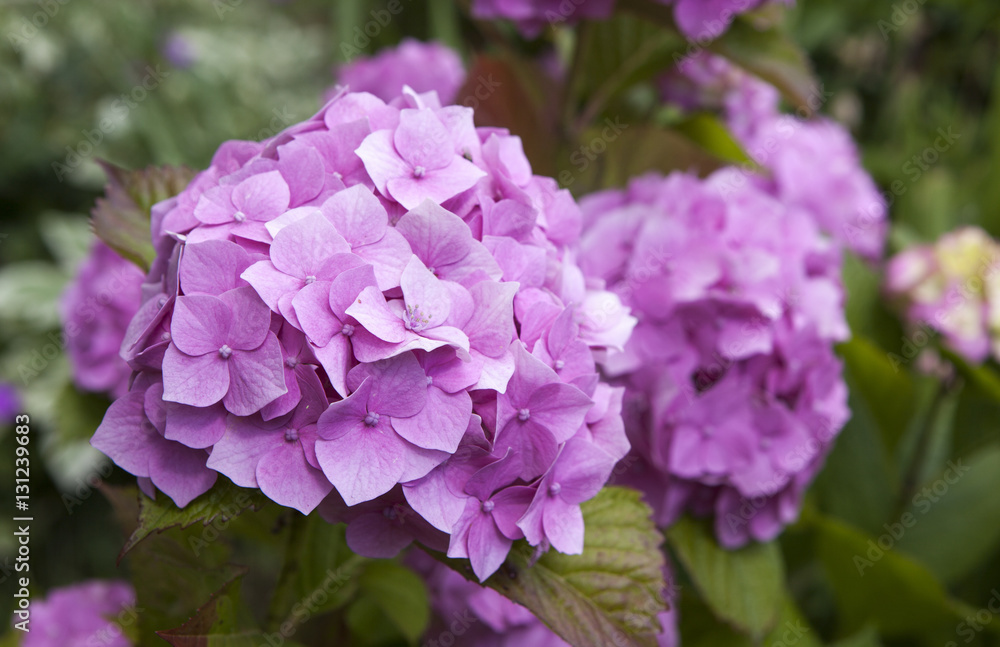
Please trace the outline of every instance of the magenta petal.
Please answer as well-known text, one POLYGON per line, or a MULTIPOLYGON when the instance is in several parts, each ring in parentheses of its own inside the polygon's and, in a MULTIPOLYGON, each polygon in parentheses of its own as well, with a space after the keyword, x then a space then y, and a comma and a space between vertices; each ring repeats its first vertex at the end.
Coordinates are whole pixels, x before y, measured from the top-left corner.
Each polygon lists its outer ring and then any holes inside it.
POLYGON ((390 559, 395 557, 413 541, 413 536, 406 528, 398 523, 390 521, 381 513, 369 513, 362 515, 349 523, 346 532, 346 540, 349 548, 360 555, 375 559, 390 559))
POLYGON ((587 412, 594 402, 579 389, 571 385, 559 383, 550 383, 539 387, 528 400, 526 407, 530 412, 531 420, 545 427, 553 436, 557 443, 563 443, 574 435, 583 423, 587 412))
POLYGON ((179 297, 175 302, 171 325, 171 336, 174 343, 184 353, 194 356, 217 352, 227 341, 227 334, 232 323, 232 314, 226 303, 217 297, 197 295, 179 297))
POLYGON ((311 147, 292 143, 278 147, 279 165, 279 170, 289 189, 290 197, 289 206, 295 207, 315 198, 323 188, 325 177, 324 162, 318 151, 311 147))
POLYGON ((446 285, 431 273, 417 256, 411 256, 401 275, 401 285, 409 318, 415 333, 442 325, 450 313, 451 299, 450 293, 446 285))
POLYGON ((470 526, 467 541, 467 549, 470 561, 474 572, 482 583, 501 566, 506 558, 513 542, 501 533, 489 515, 483 514, 479 518, 475 519, 470 526))
POLYGON ((546 504, 542 515, 545 534, 553 547, 560 552, 566 554, 582 554, 584 545, 584 519, 579 505, 567 503, 559 497, 552 497, 546 504))
POLYGON ((325 281, 321 281, 304 286, 293 298, 291 304, 302 330, 311 342, 317 346, 325 346, 335 334, 340 334, 343 325, 331 310, 329 303, 331 284, 325 281))
POLYGON ((323 471, 349 507, 373 499, 391 490, 399 481, 406 467, 406 443, 392 429, 387 422, 373 427, 362 426, 332 440, 318 440, 316 444, 316 454, 323 471))
POLYGON ((491 498, 495 506, 492 515, 495 523, 502 534, 512 540, 523 538, 524 534, 517 524, 518 520, 524 515, 536 493, 535 488, 524 486, 513 486, 502 489, 491 498))
POLYGON ((216 403, 223 399, 230 387, 230 373, 228 363, 215 352, 197 357, 187 355, 178 350, 172 342, 164 353, 163 366, 164 389, 163 400, 170 402, 175 402, 196 407, 207 407, 216 403))
POLYGON ((274 333, 268 332, 265 342, 257 349, 250 351, 237 351, 226 361, 230 362, 230 386, 223 400, 225 407, 232 413, 239 416, 251 415, 286 392, 282 353, 280 345, 274 333))
POLYGON ((246 285, 239 277, 252 263, 250 256, 242 247, 228 240, 215 240, 185 245, 179 271, 180 284, 184 294, 204 293, 218 295, 229 290, 246 285))
POLYGON ((489 357, 498 358, 506 352, 515 336, 513 301, 518 289, 518 284, 481 281, 469 289, 475 305, 471 319, 464 324, 464 329, 469 338, 470 347, 489 357))
POLYGON ((388 290, 399 286, 401 273, 411 254, 409 245, 403 236, 395 229, 389 228, 381 239, 373 243, 354 248, 354 253, 372 264, 378 284, 379 289, 388 290))
POLYGON ((351 306, 345 312, 358 321, 370 333, 383 341, 393 344, 402 342, 406 338, 404 325, 400 318, 390 310, 384 297, 378 287, 367 287, 357 296, 351 306))
POLYGON ((322 472, 309 465, 298 443, 286 441, 259 459, 256 470, 256 478, 262 492, 276 503, 298 510, 304 514, 308 514, 329 494, 333 487, 322 472))
POLYGON ((348 398, 331 403, 319 418, 317 425, 317 432, 320 438, 327 440, 337 439, 343 436, 364 432, 366 426, 364 421, 368 413, 368 403, 372 389, 373 380, 369 379, 362 382, 348 398))
POLYGON ((207 466, 225 475, 237 485, 241 487, 258 487, 256 476, 256 468, 259 461, 263 456, 286 442, 283 431, 279 427, 263 426, 257 418, 230 418, 226 433, 214 446, 207 462, 207 466))
MULTIPOLYGON (((392 417, 406 417, 415 415, 423 409, 427 401, 426 377, 423 369, 412 353, 406 353, 381 362, 357 365, 348 376, 348 387, 359 388, 363 381, 372 384, 368 402, 368 410, 392 417)), ((468 423, 467 419, 463 426, 463 432, 468 423)))
POLYGON ((341 397, 347 397, 346 378, 352 363, 351 343, 348 338, 338 331, 325 346, 314 348, 313 351, 321 365, 327 373, 331 384, 341 397))
POLYGON ((459 261, 467 255, 473 240, 468 225, 459 217, 428 200, 423 202, 416 208, 411 210, 398 221, 396 228, 407 240, 414 252, 426 266, 436 268, 459 261))
POLYGON ((393 142, 401 157, 412 167, 423 167, 426 171, 446 167, 454 156, 454 144, 448 131, 432 110, 403 109, 400 114, 400 123, 393 136, 393 142))
POLYGON ((314 213, 280 230, 275 237, 270 249, 270 257, 273 264, 279 271, 304 279, 310 277, 329 280, 334 276, 322 276, 324 267, 332 256, 351 252, 351 247, 330 221, 319 213, 314 213))
POLYGON ((329 309, 339 318, 346 315, 346 311, 366 287, 378 287, 375 270, 370 264, 364 264, 357 267, 345 270, 339 274, 332 282, 329 291, 329 309))
POLYGON ((200 222, 211 225, 233 223, 233 215, 236 211, 232 204, 231 198, 233 187, 224 185, 210 188, 199 198, 194 211, 194 215, 200 222))
POLYGON ((220 440, 226 431, 226 411, 222 406, 217 404, 209 407, 194 407, 168 402, 166 406, 166 421, 164 435, 166 439, 179 442, 189 447, 202 449, 210 447, 220 440))
POLYGON ((322 211, 340 234, 353 247, 366 245, 377 242, 385 235, 388 225, 388 216, 386 210, 372 192, 362 185, 357 185, 334 194, 321 207, 322 211))
POLYGON ((205 465, 207 454, 204 450, 192 449, 178 443, 163 441, 163 446, 150 457, 150 479, 157 488, 173 500, 178 507, 184 507, 192 500, 210 489, 219 475, 205 465))
POLYGON ((412 167, 397 153, 393 141, 393 132, 389 130, 377 130, 366 137, 356 151, 357 156, 361 158, 367 171, 379 192, 388 197, 387 183, 390 179, 412 175, 412 167))
POLYGON ((119 466, 136 476, 143 477, 149 475, 149 446, 158 434, 144 413, 144 391, 133 391, 112 403, 91 440, 91 444, 110 458, 119 466))
POLYGON ((232 313, 232 319, 226 341, 233 350, 250 350, 258 348, 264 341, 268 333, 271 320, 271 314, 269 308, 261 299, 252 287, 242 287, 227 292, 219 297, 230 309, 232 313))
POLYGON ((421 517, 436 528, 446 533, 450 533, 464 511, 468 496, 458 495, 451 491, 445 471, 448 466, 442 466, 420 479, 404 485, 403 491, 407 501, 421 517))
POLYGON ((281 297, 302 287, 303 281, 278 270, 270 260, 262 260, 253 264, 242 273, 241 277, 251 285, 272 311, 278 312, 281 297))
POLYGON ((434 386, 429 386, 427 390, 427 401, 423 409, 414 416, 393 419, 393 428, 406 440, 422 448, 439 450, 454 453, 463 437, 468 426, 472 411, 472 399, 465 390, 454 394, 449 394, 434 386))
POLYGON ((455 156, 451 164, 444 168, 425 172, 422 177, 415 177, 411 174, 390 178, 386 184, 389 195, 406 208, 413 209, 426 199, 441 203, 471 188, 486 174, 472 163, 460 157, 455 156))
POLYGON ((290 201, 290 191, 279 171, 275 170, 254 175, 244 180, 233 189, 232 196, 232 202, 235 207, 246 215, 248 219, 263 222, 273 219, 288 209, 290 201))

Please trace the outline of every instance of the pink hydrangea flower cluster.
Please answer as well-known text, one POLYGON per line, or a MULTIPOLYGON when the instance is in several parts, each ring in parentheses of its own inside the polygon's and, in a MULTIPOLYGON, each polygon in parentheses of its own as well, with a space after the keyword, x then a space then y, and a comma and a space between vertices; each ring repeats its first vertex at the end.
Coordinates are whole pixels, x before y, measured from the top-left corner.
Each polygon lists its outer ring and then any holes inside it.
MULTIPOLYGON (((495 19, 500 18, 515 21, 524 34, 535 36, 547 25, 571 24, 583 20, 602 20, 608 18, 614 10, 615 0, 543 0, 539 2, 524 2, 520 0, 474 0, 472 13, 479 18, 495 19)), ((753 10, 769 3, 793 4, 794 0, 659 0, 660 4, 673 5, 675 20, 679 29, 690 40, 711 40, 723 34, 737 15, 753 10)))
POLYGON ((358 58, 340 67, 337 73, 338 86, 328 91, 328 99, 335 96, 341 85, 353 92, 367 92, 385 101, 390 101, 400 95, 406 86, 419 93, 436 92, 440 101, 445 104, 453 103, 466 78, 466 72, 461 58, 457 52, 442 44, 434 42, 425 43, 407 37, 397 46, 384 49, 374 56, 358 58))
POLYGON ((92 442, 121 466, 184 506, 223 473, 239 486, 257 488, 277 503, 308 513, 322 503, 327 518, 349 522, 348 539, 356 552, 377 557, 394 554, 416 537, 469 560, 481 579, 498 569, 516 538, 569 553, 582 551, 583 525, 579 504, 596 494, 628 447, 620 415, 621 391, 599 382, 592 353, 623 346, 635 322, 618 299, 597 281, 586 281, 569 250, 581 234, 581 210, 553 179, 533 175, 519 139, 502 130, 474 128, 471 108, 440 105, 435 94, 407 92, 388 103, 368 93, 340 93, 315 116, 262 143, 228 142, 182 194, 153 208, 152 226, 157 257, 143 287, 145 301, 133 321, 122 349, 135 374, 130 392, 112 405, 92 442))
MULTIPOLYGON (((799 114, 781 113, 779 94, 775 88, 717 56, 702 53, 684 61, 675 71, 664 78, 661 86, 665 98, 688 108, 720 108, 730 130, 749 155, 767 173, 759 174, 748 171, 744 174, 787 205, 798 208, 811 217, 830 236, 859 255, 874 260, 881 257, 887 232, 887 203, 861 162, 859 152, 849 132, 836 122, 824 118, 806 119, 799 114)), ((825 97, 817 94, 810 99, 811 105, 801 107, 816 110, 825 97)))
POLYGON ((843 309, 839 248, 821 235, 813 221, 752 183, 736 181, 741 170, 729 167, 703 180, 686 174, 633 179, 627 190, 602 192, 584 199, 585 228, 579 260, 587 275, 601 279, 628 304, 639 321, 624 353, 607 356, 601 364, 606 375, 627 386, 624 410, 633 453, 625 460, 629 482, 645 492, 661 524, 667 525, 686 509, 700 515, 714 513, 717 536, 727 548, 753 540, 768 541, 796 516, 804 489, 815 475, 830 444, 847 419, 846 389, 832 345, 849 337, 843 309))
POLYGON ((143 274, 134 264, 124 259, 100 240, 95 239, 88 257, 79 268, 62 297, 60 307, 66 351, 75 385, 84 390, 99 393, 108 393, 117 398, 126 394, 131 370, 118 354, 127 328, 140 305, 143 274))
POLYGON ((902 302, 908 320, 915 330, 904 342, 902 359, 908 361, 938 333, 942 334, 947 345, 976 364, 991 356, 1000 360, 1000 245, 984 231, 975 227, 966 227, 944 235, 933 244, 914 246, 903 251, 889 261, 886 274, 886 290, 891 297, 902 302))
MULTIPOLYGON (((22 647, 88 647, 92 645, 102 645, 108 647, 129 647, 133 644, 123 632, 123 626, 135 622, 135 593, 127 582, 91 580, 65 587, 54 589, 43 599, 32 600, 30 621, 27 626, 30 630, 23 634, 22 647)), ((14 622, 20 621, 15 614, 14 622)))

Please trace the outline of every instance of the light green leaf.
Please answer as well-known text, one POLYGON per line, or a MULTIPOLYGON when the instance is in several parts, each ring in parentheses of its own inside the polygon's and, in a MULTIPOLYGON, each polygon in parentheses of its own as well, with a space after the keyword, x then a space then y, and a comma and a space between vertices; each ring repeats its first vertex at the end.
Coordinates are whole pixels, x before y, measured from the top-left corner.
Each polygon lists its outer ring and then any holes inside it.
MULTIPOLYGON (((484 583, 528 609, 565 640, 577 647, 604 647, 609 644, 623 647, 654 646, 660 629, 657 615, 665 609, 662 538, 649 518, 650 510, 640 499, 639 493, 626 488, 605 487, 599 495, 582 505, 586 526, 585 545, 583 555, 563 555, 551 550, 533 562, 534 549, 524 542, 517 542, 503 566, 484 583)), ((470 580, 474 578, 467 560, 448 559, 431 551, 427 551, 470 580)))
POLYGON ((776 626, 782 610, 784 570, 780 551, 775 543, 752 544, 735 551, 726 550, 719 546, 707 524, 683 517, 667 531, 668 543, 703 598, 716 616, 754 639, 760 639, 776 626))
POLYGON ((693 141, 708 152, 727 162, 737 164, 754 164, 741 146, 733 137, 719 118, 707 113, 698 113, 673 126, 676 130, 693 141))
POLYGON ((916 409, 916 396, 914 382, 909 373, 894 363, 891 357, 869 340, 856 334, 851 340, 838 346, 838 352, 845 359, 846 368, 857 387, 857 391, 866 401, 882 432, 886 448, 892 449, 903 434, 916 409))
POLYGON ((387 560, 371 561, 366 565, 360 576, 359 582, 362 595, 372 600, 410 643, 414 645, 426 629, 430 618, 430 611, 427 591, 423 581, 416 573, 395 562, 387 560))

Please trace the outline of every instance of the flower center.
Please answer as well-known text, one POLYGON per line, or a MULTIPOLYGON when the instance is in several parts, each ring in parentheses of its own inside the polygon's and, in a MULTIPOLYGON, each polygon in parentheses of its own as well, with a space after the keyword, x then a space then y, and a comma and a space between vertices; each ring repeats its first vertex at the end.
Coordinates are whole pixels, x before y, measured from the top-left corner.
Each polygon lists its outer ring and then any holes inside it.
POLYGON ((285 359, 285 364, 288 368, 293 369, 296 367, 299 362, 298 358, 290 356, 285 359))
POLYGON ((158 308, 162 308, 166 303, 168 299, 164 296, 161 296, 158 300, 158 308))
POLYGON ((548 492, 550 497, 554 497, 558 496, 561 491, 561 486, 558 482, 554 482, 548 487, 548 492))
POLYGON ((219 355, 222 359, 229 359, 232 354, 232 350, 229 346, 224 344, 218 351, 219 355))
POLYGON ((426 384, 429 386, 433 384, 433 377, 428 375, 427 377, 426 375, 426 384))
POLYGON ((286 428, 284 434, 286 442, 294 442, 300 439, 297 430, 290 428, 286 428))
POLYGON ((245 222, 246 218, 246 215, 241 211, 236 211, 233 216, 233 218, 236 222, 240 223, 245 222))
POLYGON ((564 368, 565 364, 564 360, 558 359, 554 361, 554 368, 557 370, 561 370, 564 368))
POLYGON ((340 333, 347 337, 351 337, 355 331, 355 327, 350 324, 344 324, 340 333))
POLYGON ((484 513, 488 513, 492 512, 495 507, 495 503, 491 500, 487 500, 481 504, 481 508, 484 513))
POLYGON ((421 178, 426 174, 426 169, 422 166, 419 165, 413 168, 413 177, 417 178, 421 178))
POLYGON ((530 410, 527 408, 523 408, 518 411, 518 419, 522 422, 527 422, 530 418, 530 410))
POLYGON ((365 425, 369 427, 375 427, 379 423, 380 415, 376 412, 368 412, 365 417, 364 420, 365 425))
POLYGON ((171 334, 168 330, 161 335, 161 339, 164 341, 169 341, 171 338, 171 334))
POLYGON ((429 317, 421 313, 419 305, 407 305, 406 308, 405 324, 406 328, 415 332, 419 332, 426 328, 430 321, 429 317))
POLYGON ((316 281, 316 277, 314 275, 310 275, 306 277, 305 277, 304 281, 306 285, 312 284, 316 281))
POLYGON ((383 511, 383 516, 390 520, 394 520, 398 517, 394 507, 386 507, 383 511))

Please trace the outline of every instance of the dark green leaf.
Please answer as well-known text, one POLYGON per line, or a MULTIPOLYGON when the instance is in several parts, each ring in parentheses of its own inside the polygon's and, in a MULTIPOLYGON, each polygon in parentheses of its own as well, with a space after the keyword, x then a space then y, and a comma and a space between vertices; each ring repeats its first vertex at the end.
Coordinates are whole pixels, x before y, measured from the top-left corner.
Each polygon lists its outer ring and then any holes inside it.
POLYGON ((317 515, 304 516, 292 511, 291 530, 285 553, 285 560, 269 613, 268 629, 275 630, 289 620, 295 621, 295 607, 307 600, 315 616, 342 606, 354 596, 358 586, 357 574, 367 560, 353 553, 347 546, 345 536, 345 526, 329 524, 317 515))
POLYGON ((784 571, 780 552, 776 544, 752 544, 738 550, 730 551, 719 546, 708 524, 683 518, 666 531, 668 543, 703 598, 716 616, 752 638, 760 639, 776 626, 782 610, 784 571))
POLYGON ((948 467, 924 483, 916 490, 906 514, 912 515, 912 527, 907 527, 898 541, 899 549, 917 558, 945 582, 954 582, 993 555, 1000 538, 1000 447, 994 444, 967 458, 951 461, 948 467))
MULTIPOLYGON (((585 547, 582 555, 570 556, 550 551, 533 563, 534 549, 523 542, 517 542, 505 563, 485 584, 527 608, 565 640, 578 647, 604 647, 609 644, 624 647, 654 646, 660 629, 657 615, 665 609, 662 538, 649 518, 650 510, 640 499, 639 492, 619 487, 605 487, 598 496, 582 506, 586 525, 585 547)), ((468 579, 475 580, 467 560, 448 559, 429 551, 468 579)))
POLYGON ((108 177, 105 196, 98 199, 92 213, 92 223, 96 235, 123 257, 135 263, 146 271, 155 256, 152 246, 150 228, 150 209, 154 204, 178 194, 187 186, 194 174, 191 170, 184 167, 149 167, 143 170, 129 171, 115 166, 107 162, 100 162, 108 177))
MULTIPOLYGON (((192 501, 185 508, 179 508, 167 497, 161 494, 155 499, 140 494, 140 509, 138 526, 127 541, 120 554, 119 560, 138 543, 153 533, 158 533, 175 526, 186 528, 198 522, 206 526, 217 519, 222 523, 226 523, 250 508, 261 509, 269 500, 257 490, 239 488, 227 479, 220 479, 212 489, 192 501)), ((190 537, 191 548, 197 552, 199 546, 210 542, 204 538, 190 537)))
POLYGON ((916 409, 916 393, 913 379, 890 354, 883 351, 866 338, 856 335, 851 340, 839 346, 838 351, 845 361, 847 371, 857 387, 856 392, 866 401, 882 432, 886 449, 892 449, 903 434, 916 409))

